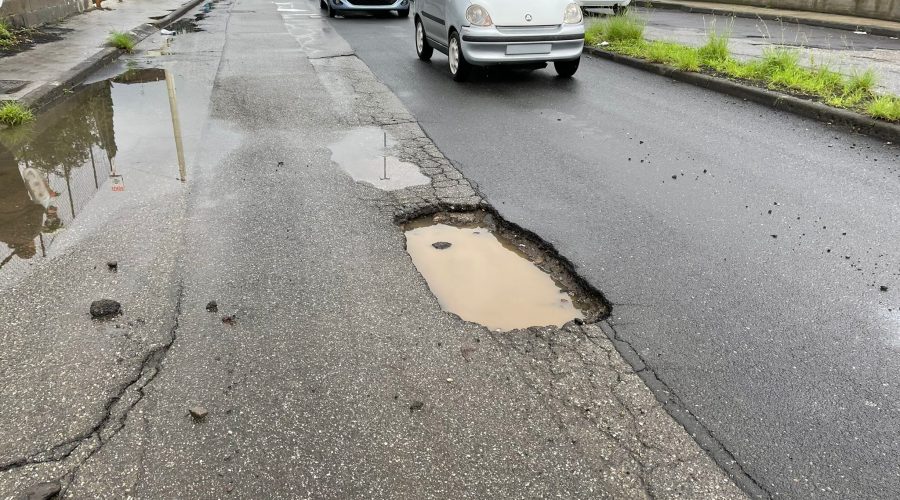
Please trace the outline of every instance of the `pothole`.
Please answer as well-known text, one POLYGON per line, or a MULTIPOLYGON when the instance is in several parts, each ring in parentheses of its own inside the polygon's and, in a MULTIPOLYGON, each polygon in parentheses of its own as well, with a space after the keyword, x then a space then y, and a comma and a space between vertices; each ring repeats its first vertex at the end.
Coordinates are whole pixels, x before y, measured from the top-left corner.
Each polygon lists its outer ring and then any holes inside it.
POLYGON ((329 145, 332 155, 332 160, 357 181, 364 182, 383 190, 396 190, 412 186, 427 185, 432 181, 422 173, 416 165, 402 161, 388 154, 390 148, 395 145, 395 141, 382 129, 375 127, 362 127, 350 131, 340 140, 329 145))
POLYGON ((505 331, 538 326, 562 326, 571 320, 592 322, 606 315, 608 308, 602 297, 571 272, 569 266, 543 245, 519 231, 497 222, 495 216, 486 212, 442 213, 413 220, 404 224, 408 253, 444 310, 452 313, 467 321, 480 324, 494 331, 505 331))

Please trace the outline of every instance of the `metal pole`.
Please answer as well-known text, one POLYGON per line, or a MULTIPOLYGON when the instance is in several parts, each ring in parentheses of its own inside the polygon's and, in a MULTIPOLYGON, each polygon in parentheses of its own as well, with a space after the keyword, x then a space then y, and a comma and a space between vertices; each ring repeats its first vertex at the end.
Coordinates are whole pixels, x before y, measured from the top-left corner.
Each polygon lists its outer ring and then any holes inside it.
POLYGON ((186 168, 183 149, 182 136, 176 98, 174 79, 171 73, 165 69, 165 75, 167 87, 174 134, 175 142, 179 165, 180 179, 184 183, 186 180, 186 168))

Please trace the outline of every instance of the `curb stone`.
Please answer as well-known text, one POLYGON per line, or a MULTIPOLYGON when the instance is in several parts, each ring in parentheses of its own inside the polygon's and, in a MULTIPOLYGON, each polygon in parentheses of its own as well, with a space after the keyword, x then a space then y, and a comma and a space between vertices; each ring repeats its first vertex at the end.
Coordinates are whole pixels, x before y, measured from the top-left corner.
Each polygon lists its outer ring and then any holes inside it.
POLYGON ((700 73, 686 72, 664 65, 650 62, 640 59, 586 46, 585 53, 677 80, 761 104, 773 108, 831 124, 847 127, 857 132, 900 144, 900 125, 880 120, 851 111, 832 107, 821 103, 800 98, 787 94, 700 73))
MULTIPOLYGON (((50 104, 63 94, 65 90, 79 83, 96 70, 116 59, 124 52, 120 49, 109 47, 104 47, 95 53, 87 57, 74 67, 62 74, 59 80, 46 83, 18 99, 20 103, 38 111, 50 104)), ((142 41, 166 25, 182 16, 205 0, 191 0, 166 16, 148 23, 142 24, 128 31, 136 43, 142 41)))
MULTIPOLYGON (((710 7, 697 7, 680 4, 647 0, 634 0, 633 4, 640 7, 682 11, 692 13, 731 16, 754 19, 781 21, 819 27, 853 31, 861 29, 872 35, 894 37, 900 37, 900 29, 892 29, 874 25, 864 24, 857 24, 835 21, 831 21, 795 16, 785 16, 772 13, 753 13, 710 7)), ((743 6, 741 3, 736 6, 743 6)))

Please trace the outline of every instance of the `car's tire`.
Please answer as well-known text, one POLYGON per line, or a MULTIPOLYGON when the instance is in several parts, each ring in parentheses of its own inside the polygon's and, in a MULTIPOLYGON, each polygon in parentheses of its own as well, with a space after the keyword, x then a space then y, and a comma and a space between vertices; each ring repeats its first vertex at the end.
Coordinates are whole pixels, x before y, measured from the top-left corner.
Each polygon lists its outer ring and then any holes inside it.
POLYGON ((580 62, 580 58, 576 59, 563 61, 554 61, 555 70, 560 77, 568 78, 573 76, 577 72, 580 62))
POLYGON ((448 57, 451 74, 454 80, 460 82, 466 80, 471 72, 472 66, 465 59, 461 46, 461 41, 458 32, 453 31, 450 36, 448 46, 448 57))
POLYGON ((335 18, 337 14, 336 10, 334 9, 329 5, 328 4, 327 10, 329 19, 330 18, 335 18))
POLYGON ((327 9, 327 5, 325 1, 326 0, 320 0, 320 9, 327 9))
POLYGON ((410 9, 406 8, 408 9, 399 10, 397 11, 398 17, 403 18, 408 18, 410 14, 410 9))
POLYGON ((421 61, 428 61, 432 58, 434 50, 432 46, 428 42, 427 38, 425 35, 424 27, 422 21, 417 17, 415 20, 415 26, 416 34, 415 32, 416 41, 415 39, 417 55, 421 61))
POLYGON ((614 15, 619 16, 623 16, 627 14, 628 10, 628 6, 622 6, 617 5, 613 6, 613 11, 614 15))

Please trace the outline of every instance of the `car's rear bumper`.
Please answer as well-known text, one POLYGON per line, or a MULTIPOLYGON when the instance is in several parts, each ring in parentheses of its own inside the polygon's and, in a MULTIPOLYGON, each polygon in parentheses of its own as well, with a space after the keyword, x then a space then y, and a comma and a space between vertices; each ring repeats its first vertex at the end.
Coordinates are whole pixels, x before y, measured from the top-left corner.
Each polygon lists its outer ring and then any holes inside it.
POLYGON ((410 8, 410 0, 327 0, 333 10, 360 11, 379 11, 406 10, 410 8))
POLYGON ((584 24, 540 27, 463 27, 461 33, 462 52, 468 62, 477 65, 506 64, 527 63, 577 59, 581 56, 584 44, 584 24))

